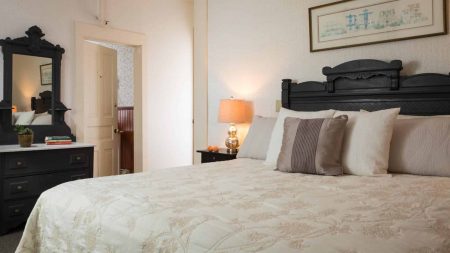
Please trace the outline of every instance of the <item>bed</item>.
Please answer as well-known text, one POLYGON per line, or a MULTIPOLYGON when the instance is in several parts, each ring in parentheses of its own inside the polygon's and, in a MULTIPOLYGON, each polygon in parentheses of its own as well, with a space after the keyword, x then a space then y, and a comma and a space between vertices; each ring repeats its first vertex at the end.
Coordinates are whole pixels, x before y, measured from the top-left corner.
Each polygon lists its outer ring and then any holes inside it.
MULTIPOLYGON (((40 197, 29 218, 17 252, 450 252, 450 178, 395 174, 380 177, 352 176, 329 177, 300 174, 282 173, 256 159, 238 159, 231 161, 152 171, 147 173, 82 180, 66 183, 44 192, 40 197)), ((400 77, 401 61, 385 62, 370 60, 359 60, 342 64, 334 68, 324 68, 323 72, 327 77, 327 82, 306 82, 299 85, 288 79, 283 80, 282 103, 285 108, 309 111, 333 108, 344 110, 373 110, 401 106, 403 114, 420 115, 450 115, 450 75, 425 74, 408 77, 400 77)))

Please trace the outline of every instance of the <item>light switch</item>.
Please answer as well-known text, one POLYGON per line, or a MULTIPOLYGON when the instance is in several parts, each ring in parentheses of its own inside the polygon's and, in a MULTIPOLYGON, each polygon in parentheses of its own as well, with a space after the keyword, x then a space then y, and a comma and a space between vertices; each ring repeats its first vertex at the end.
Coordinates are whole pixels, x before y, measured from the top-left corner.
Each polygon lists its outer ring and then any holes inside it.
POLYGON ((281 109, 282 105, 281 100, 276 100, 276 112, 279 112, 281 109))

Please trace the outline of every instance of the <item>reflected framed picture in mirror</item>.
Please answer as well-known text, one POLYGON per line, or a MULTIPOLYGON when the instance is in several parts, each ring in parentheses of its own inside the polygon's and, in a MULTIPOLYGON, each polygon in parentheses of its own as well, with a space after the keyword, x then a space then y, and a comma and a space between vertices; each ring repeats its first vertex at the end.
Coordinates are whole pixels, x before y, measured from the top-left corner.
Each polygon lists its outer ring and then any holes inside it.
POLYGON ((40 65, 40 71, 41 81, 41 85, 52 85, 52 65, 51 63, 49 64, 40 65))

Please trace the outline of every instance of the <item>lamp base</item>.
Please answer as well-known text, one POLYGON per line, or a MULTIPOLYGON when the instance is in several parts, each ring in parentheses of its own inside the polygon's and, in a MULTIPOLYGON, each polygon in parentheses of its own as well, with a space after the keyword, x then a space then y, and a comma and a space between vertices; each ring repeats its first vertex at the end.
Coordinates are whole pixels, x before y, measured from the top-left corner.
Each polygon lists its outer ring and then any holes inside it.
POLYGON ((230 124, 230 126, 228 132, 228 137, 225 141, 225 145, 227 148, 227 152, 230 153, 237 153, 239 146, 239 141, 237 137, 237 130, 234 124, 230 124))

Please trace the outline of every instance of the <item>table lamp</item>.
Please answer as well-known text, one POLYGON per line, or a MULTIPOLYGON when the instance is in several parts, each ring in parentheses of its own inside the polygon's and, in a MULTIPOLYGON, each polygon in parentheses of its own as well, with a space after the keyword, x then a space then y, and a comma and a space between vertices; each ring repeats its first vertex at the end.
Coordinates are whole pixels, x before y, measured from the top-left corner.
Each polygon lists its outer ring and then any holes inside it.
POLYGON ((231 98, 229 99, 223 99, 220 101, 219 116, 219 122, 224 123, 229 123, 230 125, 228 132, 228 137, 225 141, 225 144, 229 153, 234 153, 238 151, 239 145, 239 141, 237 135, 237 129, 235 124, 243 123, 247 123, 251 122, 252 118, 252 114, 251 103, 247 101, 231 98))

